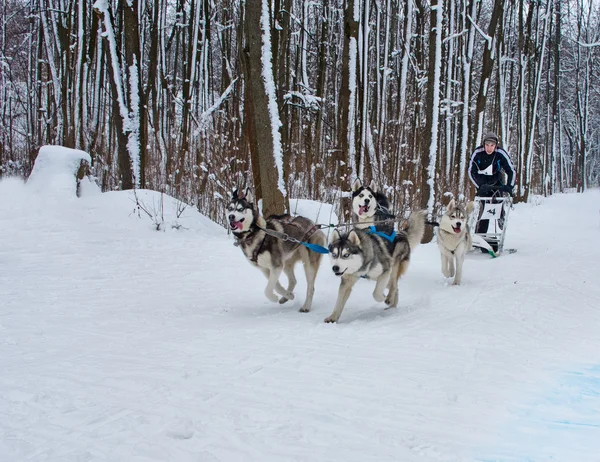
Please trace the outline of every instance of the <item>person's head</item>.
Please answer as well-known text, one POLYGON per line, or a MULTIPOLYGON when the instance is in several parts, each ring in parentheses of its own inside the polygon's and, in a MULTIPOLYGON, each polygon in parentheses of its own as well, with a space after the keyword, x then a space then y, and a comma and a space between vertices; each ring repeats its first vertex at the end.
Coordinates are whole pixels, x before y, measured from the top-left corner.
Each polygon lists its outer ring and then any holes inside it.
POLYGON ((494 133, 492 132, 488 132, 490 133, 485 134, 483 138, 483 143, 485 150, 488 155, 493 153, 496 149, 497 145, 498 147, 499 141, 498 136, 494 133))

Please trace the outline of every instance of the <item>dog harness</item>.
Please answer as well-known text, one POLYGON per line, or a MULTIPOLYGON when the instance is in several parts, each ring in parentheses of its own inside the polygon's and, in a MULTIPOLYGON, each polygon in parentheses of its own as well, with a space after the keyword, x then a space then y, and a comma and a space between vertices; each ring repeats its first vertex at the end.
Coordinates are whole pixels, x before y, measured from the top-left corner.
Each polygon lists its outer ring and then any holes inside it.
MULTIPOLYGON (((259 254, 266 239, 267 235, 287 241, 297 242, 298 246, 303 245, 316 252, 321 253, 328 253, 326 249, 316 244, 310 244, 306 242, 319 228, 315 223, 305 234, 302 241, 296 239, 291 237, 286 233, 282 233, 268 228, 262 228, 254 224, 252 229, 245 232, 246 236, 242 237, 235 236, 237 240, 234 245, 243 247, 245 242, 252 238, 259 230, 265 233, 261 242, 254 250, 249 260, 254 263, 257 264, 259 254)), ((291 225, 300 230, 300 226, 295 221, 296 217, 289 217, 289 218, 281 220, 281 223, 291 225)))
POLYGON ((385 232, 377 231, 375 226, 371 224, 368 231, 366 231, 366 234, 373 234, 377 235, 386 239, 390 242, 393 243, 396 236, 396 231, 394 230, 390 235, 383 233, 385 232))
MULTIPOLYGON (((252 229, 242 233, 246 235, 238 237, 234 235, 236 239, 234 243, 235 246, 240 246, 243 248, 245 243, 253 238, 256 234, 258 230, 252 229)), ((262 240, 260 244, 254 250, 251 257, 249 259, 251 262, 257 264, 258 256, 261 250, 263 245, 266 238, 266 234, 262 240)))

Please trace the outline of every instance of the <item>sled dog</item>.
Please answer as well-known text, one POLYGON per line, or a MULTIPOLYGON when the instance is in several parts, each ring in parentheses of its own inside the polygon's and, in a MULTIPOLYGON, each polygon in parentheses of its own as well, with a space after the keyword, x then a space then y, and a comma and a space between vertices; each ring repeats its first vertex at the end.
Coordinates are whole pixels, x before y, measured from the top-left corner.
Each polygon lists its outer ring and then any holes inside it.
POLYGON ((462 276, 462 272, 465 255, 472 248, 472 240, 467 221, 474 208, 474 203, 470 202, 465 205, 458 203, 453 199, 448 205, 440 221, 439 228, 437 235, 437 242, 440 250, 442 274, 447 278, 454 277, 453 285, 460 285, 462 276))
POLYGON ((423 236, 426 211, 417 211, 410 215, 406 229, 398 231, 393 246, 389 246, 386 239, 368 229, 355 228, 347 234, 342 235, 335 229, 331 236, 329 246, 330 258, 333 272, 341 278, 337 299, 334 310, 324 322, 334 322, 338 321, 354 285, 361 277, 377 281, 372 297, 378 302, 385 301, 389 308, 396 307, 398 302, 398 280, 406 271, 409 263, 411 251, 419 244, 423 236), (383 293, 387 285, 387 296, 383 293))
POLYGON ((322 255, 312 251, 297 242, 286 240, 267 234, 264 230, 271 230, 301 241, 323 246, 327 242, 324 233, 310 220, 301 216, 293 217, 289 215, 270 216, 266 219, 260 215, 254 205, 253 196, 248 188, 242 192, 234 191, 230 202, 227 207, 227 220, 239 246, 248 260, 262 271, 269 281, 264 292, 269 300, 282 304, 295 298, 293 291, 297 282, 294 272, 294 267, 297 262, 302 261, 304 265, 307 282, 307 288, 306 299, 299 312, 310 312, 314 292, 314 284, 322 255), (282 272, 288 277, 288 288, 283 288, 279 282, 279 278, 282 272), (281 295, 280 299, 274 291, 281 295))
POLYGON ((373 225, 375 226, 376 230, 387 235, 392 235, 394 228, 394 222, 392 221, 381 223, 373 223, 393 218, 389 211, 389 203, 387 197, 382 193, 378 191, 375 183, 373 179, 368 187, 363 186, 360 179, 356 179, 353 184, 352 189, 352 201, 353 219, 356 228, 365 229, 373 225))

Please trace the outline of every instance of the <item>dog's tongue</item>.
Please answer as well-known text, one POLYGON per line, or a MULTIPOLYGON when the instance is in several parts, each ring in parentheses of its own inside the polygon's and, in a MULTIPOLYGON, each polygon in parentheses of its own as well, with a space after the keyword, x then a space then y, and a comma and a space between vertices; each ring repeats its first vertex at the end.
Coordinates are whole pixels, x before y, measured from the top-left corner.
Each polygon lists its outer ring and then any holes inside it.
POLYGON ((237 229, 242 230, 243 228, 243 227, 242 223, 238 221, 239 222, 232 222, 231 224, 231 228, 235 230, 237 229))
POLYGON ((460 227, 453 227, 453 231, 456 233, 460 233, 461 229, 460 227))
POLYGON ((368 205, 364 205, 359 207, 359 215, 361 215, 367 212, 369 208, 369 206, 368 205))

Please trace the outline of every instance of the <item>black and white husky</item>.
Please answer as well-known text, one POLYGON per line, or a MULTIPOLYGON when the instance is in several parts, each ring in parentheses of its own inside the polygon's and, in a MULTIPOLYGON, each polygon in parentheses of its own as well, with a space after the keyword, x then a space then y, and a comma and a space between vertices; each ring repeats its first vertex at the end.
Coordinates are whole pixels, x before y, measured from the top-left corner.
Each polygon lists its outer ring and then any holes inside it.
POLYGON ((326 318, 324 322, 334 322, 338 321, 355 283, 361 278, 375 280, 376 284, 373 294, 374 299, 378 302, 385 301, 389 308, 397 306, 398 300, 398 280, 406 272, 410 259, 411 252, 420 242, 424 233, 426 211, 417 211, 410 215, 406 229, 398 231, 395 238, 393 247, 389 245, 387 239, 368 229, 355 228, 347 234, 342 235, 335 229, 331 236, 329 246, 330 258, 333 272, 341 278, 336 305, 330 316, 326 318), (383 292, 387 286, 387 295, 383 292))
POLYGON ((389 203, 387 197, 377 189, 375 182, 372 180, 368 187, 363 186, 360 179, 356 179, 353 184, 352 189, 352 201, 353 219, 356 228, 364 229, 375 225, 376 230, 389 236, 393 235, 394 229, 393 215, 389 213, 389 203), (391 220, 386 222, 381 222, 385 220, 391 220))
POLYGON ((227 220, 239 246, 248 260, 262 271, 267 278, 268 282, 264 293, 270 301, 282 303, 294 299, 293 291, 297 282, 294 272, 294 267, 297 262, 302 261, 304 265, 307 282, 307 290, 306 299, 299 312, 310 312, 314 291, 314 284, 322 254, 311 251, 303 245, 291 240, 286 240, 267 234, 266 230, 282 233, 296 240, 322 246, 326 244, 325 234, 310 220, 302 216, 293 217, 289 215, 271 216, 266 219, 262 217, 254 206, 254 198, 248 188, 242 192, 234 191, 230 202, 227 207, 227 220), (282 272, 287 276, 289 283, 287 289, 283 288, 279 282, 279 278, 282 272), (281 295, 280 299, 274 291, 281 295))

